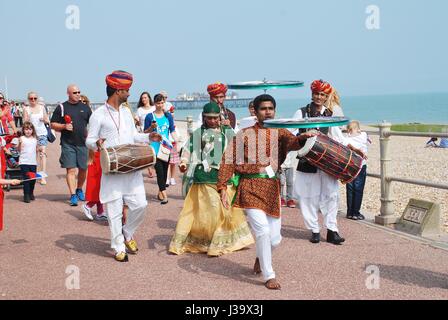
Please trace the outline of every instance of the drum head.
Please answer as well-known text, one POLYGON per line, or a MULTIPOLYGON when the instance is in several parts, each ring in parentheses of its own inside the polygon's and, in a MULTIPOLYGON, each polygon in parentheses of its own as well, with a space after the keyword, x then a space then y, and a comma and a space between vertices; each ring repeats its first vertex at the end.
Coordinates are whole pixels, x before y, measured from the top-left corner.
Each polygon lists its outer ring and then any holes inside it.
POLYGON ((283 81, 273 81, 265 79, 261 81, 250 81, 228 84, 227 85, 229 89, 238 90, 262 90, 273 89, 286 88, 284 89, 292 88, 303 87, 304 83, 303 81, 289 81, 291 80, 283 81))
POLYGON ((311 150, 315 143, 317 138, 317 136, 313 136, 313 137, 307 139, 305 145, 299 150, 298 151, 298 155, 299 157, 303 157, 308 154, 309 151, 311 150))
POLYGON ((298 128, 302 129, 317 128, 322 128, 338 126, 346 125, 349 123, 349 119, 344 117, 311 117, 313 118, 293 119, 289 118, 281 119, 272 119, 263 121, 263 126, 267 128, 298 128))
POLYGON ((110 159, 108 151, 104 148, 105 149, 101 149, 100 156, 100 162, 102 170, 103 173, 106 174, 110 173, 110 159))

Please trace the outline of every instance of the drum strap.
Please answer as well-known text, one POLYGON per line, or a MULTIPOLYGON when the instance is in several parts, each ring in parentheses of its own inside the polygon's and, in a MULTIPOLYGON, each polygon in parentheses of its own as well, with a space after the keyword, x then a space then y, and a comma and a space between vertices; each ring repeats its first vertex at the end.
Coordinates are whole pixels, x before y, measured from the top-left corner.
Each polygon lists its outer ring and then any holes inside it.
MULTIPOLYGON (((332 115, 331 111, 326 108, 323 114, 319 114, 313 104, 309 104, 305 107, 301 108, 302 116, 303 118, 308 117, 308 118, 321 116, 324 117, 331 117, 332 115)), ((297 166, 296 170, 301 172, 308 173, 317 173, 317 169, 314 165, 304 158, 297 157, 299 160, 298 166, 297 166)), ((325 134, 328 134, 328 128, 321 128, 318 130, 325 134)), ((308 131, 305 129, 299 129, 299 134, 308 131)))
POLYGON ((350 150, 350 156, 348 161, 343 171, 342 172, 344 175, 347 171, 348 167, 351 163, 352 161, 353 151, 350 150))
POLYGON ((110 106, 106 104, 106 107, 111 118, 117 130, 119 136, 120 130, 121 121, 120 112, 120 107, 118 110, 118 126, 112 115, 109 109, 110 106))

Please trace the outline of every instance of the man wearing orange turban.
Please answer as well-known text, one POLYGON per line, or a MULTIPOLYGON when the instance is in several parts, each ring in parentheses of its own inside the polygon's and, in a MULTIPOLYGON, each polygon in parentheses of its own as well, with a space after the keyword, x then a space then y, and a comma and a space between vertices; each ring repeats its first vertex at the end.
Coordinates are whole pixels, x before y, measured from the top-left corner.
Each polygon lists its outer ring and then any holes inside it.
POLYGON ((118 70, 106 76, 106 84, 111 88, 118 90, 129 90, 132 85, 133 81, 133 75, 124 71, 118 70))
MULTIPOLYGON (((105 204, 111 233, 111 246, 115 251, 115 259, 120 262, 128 261, 126 250, 135 255, 139 249, 133 235, 144 219, 147 203, 143 180, 142 171, 134 171, 124 174, 105 174, 101 175, 100 198, 101 203, 105 204), (123 205, 127 205, 128 209, 126 224, 122 225, 123 205)), ((126 144, 142 143, 149 144, 151 139, 160 141, 160 135, 154 132, 149 135, 137 132, 131 111, 123 105, 129 97, 129 90, 133 81, 132 75, 124 71, 115 71, 106 77, 106 88, 108 99, 105 104, 97 109, 93 114, 90 120, 90 126, 86 143, 88 148, 95 151, 102 148, 108 148, 126 144)))
MULTIPOLYGON (((318 220, 319 209, 324 217, 324 223, 327 230, 326 241, 335 244, 340 244, 346 240, 338 235, 337 217, 339 190, 339 184, 337 179, 329 175, 311 164, 304 158, 300 158, 298 164, 294 186, 294 196, 299 202, 299 206, 305 222, 305 226, 312 231, 311 242, 316 243, 320 242, 320 228, 318 220)), ((322 80, 316 80, 311 83, 312 98, 312 102, 305 107, 298 110, 294 116, 295 119, 302 119, 306 117, 332 117, 332 112, 324 106, 333 89, 331 85, 327 82, 322 80)), ((335 140, 346 145, 347 144, 338 126, 333 128, 318 128, 323 134, 327 134, 335 140)), ((300 129, 300 133, 306 131, 305 129, 300 129)))
MULTIPOLYGON (((221 125, 232 127, 234 130, 236 126, 236 117, 234 113, 224 106, 224 102, 226 98, 226 93, 228 89, 226 85, 219 82, 218 82, 208 85, 207 90, 210 96, 210 101, 214 101, 220 106, 221 114, 221 125)), ((201 115, 200 121, 203 120, 201 115)))

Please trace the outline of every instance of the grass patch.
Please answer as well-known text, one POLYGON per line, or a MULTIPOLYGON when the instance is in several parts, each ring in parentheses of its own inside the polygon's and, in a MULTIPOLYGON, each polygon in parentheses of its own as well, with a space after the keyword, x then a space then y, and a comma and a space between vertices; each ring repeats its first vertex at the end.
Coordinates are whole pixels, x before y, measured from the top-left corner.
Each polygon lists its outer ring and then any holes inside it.
MULTIPOLYGON (((392 131, 407 132, 433 133, 448 133, 448 125, 432 124, 408 123, 410 124, 393 124, 391 128, 392 131)), ((378 127, 378 125, 373 125, 373 127, 378 127)))

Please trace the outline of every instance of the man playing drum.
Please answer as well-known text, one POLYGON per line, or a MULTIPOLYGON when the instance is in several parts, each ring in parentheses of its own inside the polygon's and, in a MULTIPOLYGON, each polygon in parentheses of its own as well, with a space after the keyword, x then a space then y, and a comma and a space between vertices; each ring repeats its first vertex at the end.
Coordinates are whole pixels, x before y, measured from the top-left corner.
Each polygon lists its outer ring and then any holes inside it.
MULTIPOLYGON (((339 188, 339 184, 338 179, 328 174, 309 163, 306 159, 300 157, 297 169, 297 173, 294 186, 294 195, 299 200, 300 210, 303 216, 307 229, 312 230, 311 243, 320 243, 320 229, 318 219, 318 211, 320 210, 324 217, 324 223, 327 230, 326 241, 335 244, 340 244, 346 240, 338 234, 337 219, 339 188)), ((328 96, 333 90, 330 84, 322 80, 316 80, 311 84, 312 98, 312 102, 305 107, 298 110, 293 117, 296 119, 302 119, 306 117, 332 117, 332 112, 324 106, 328 96)), ((321 133, 327 134, 336 141, 346 146, 348 144, 339 127, 333 127, 329 128, 320 128, 321 133)), ((360 151, 348 145, 348 147, 356 152, 360 151)), ((304 132, 304 128, 299 131, 304 132)))
POLYGON ((254 273, 262 273, 267 288, 276 290, 281 289, 272 266, 272 249, 281 243, 281 228, 280 185, 277 173, 290 150, 299 150, 308 137, 312 137, 316 133, 308 132, 296 137, 285 129, 268 129, 263 126, 263 121, 275 118, 276 102, 272 96, 264 94, 255 98, 254 103, 255 112, 258 122, 252 127, 239 131, 233 141, 227 148, 223 156, 218 176, 217 189, 221 196, 221 200, 225 208, 229 207, 231 202, 235 207, 244 209, 247 218, 256 238, 256 258, 254 268, 254 273), (234 173, 240 177, 236 195, 233 200, 228 198, 227 183, 234 173))
MULTIPOLYGON (((101 179, 100 196, 100 201, 105 204, 111 233, 111 246, 115 251, 115 259, 120 262, 128 261, 126 247, 131 254, 136 254, 138 250, 137 244, 133 237, 136 230, 143 220, 147 203, 142 173, 140 170, 123 174, 103 174, 101 179), (129 207, 126 224, 122 225, 123 204, 129 207)), ((123 71, 115 71, 106 77, 108 101, 94 112, 90 120, 90 126, 86 144, 91 150, 113 147, 124 144, 143 143, 147 144, 152 140, 160 140, 160 136, 156 133, 146 134, 137 132, 132 115, 128 109, 121 105, 129 98, 129 90, 133 81, 132 75, 123 71)))

